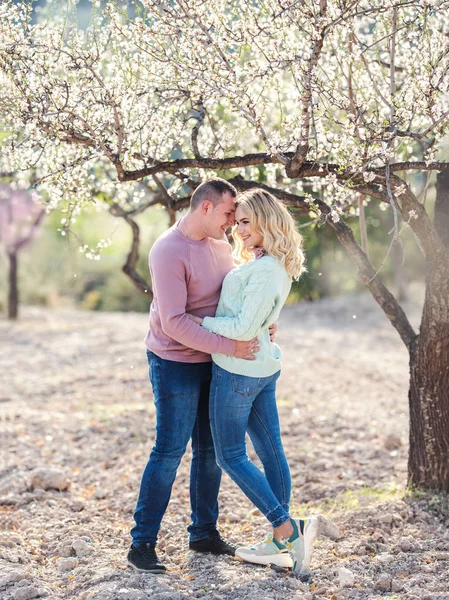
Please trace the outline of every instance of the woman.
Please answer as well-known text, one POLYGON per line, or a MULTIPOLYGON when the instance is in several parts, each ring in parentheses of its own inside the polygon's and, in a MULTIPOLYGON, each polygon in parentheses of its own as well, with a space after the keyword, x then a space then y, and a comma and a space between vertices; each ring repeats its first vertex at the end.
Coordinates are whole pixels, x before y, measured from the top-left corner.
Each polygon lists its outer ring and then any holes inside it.
POLYGON ((281 366, 281 353, 277 344, 270 342, 268 327, 277 320, 289 293, 293 279, 298 279, 304 269, 304 255, 301 248, 302 240, 287 209, 269 193, 261 189, 254 189, 239 195, 236 206, 236 226, 233 231, 236 258, 240 265, 230 272, 224 280, 215 318, 188 316, 208 330, 232 339, 249 340, 258 336, 260 349, 253 362, 225 355, 213 355, 213 365, 210 402, 211 426, 218 463, 271 523, 273 533, 266 540, 250 548, 239 547, 235 555, 246 561, 261 564, 274 564, 300 571, 308 570, 314 542, 319 531, 338 538, 338 531, 328 519, 319 515, 306 520, 292 519, 289 513, 291 478, 281 439, 275 392, 281 366), (264 468, 263 473, 247 458, 245 438, 247 431, 264 468))

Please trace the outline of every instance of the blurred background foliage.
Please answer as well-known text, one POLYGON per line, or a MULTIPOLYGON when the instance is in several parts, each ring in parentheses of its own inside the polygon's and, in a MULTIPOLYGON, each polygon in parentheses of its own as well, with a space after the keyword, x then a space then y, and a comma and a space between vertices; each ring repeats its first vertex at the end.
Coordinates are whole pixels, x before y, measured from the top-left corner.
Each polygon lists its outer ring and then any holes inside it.
MULTIPOLYGON (((19 254, 19 288, 21 304, 43 305, 54 308, 75 307, 86 310, 119 311, 148 311, 150 299, 137 290, 129 278, 121 271, 131 244, 131 231, 125 221, 110 214, 103 203, 93 203, 90 209, 77 216, 76 223, 70 226, 73 234, 63 237, 60 232, 61 220, 67 216, 66 212, 56 211, 46 216, 33 241, 19 254), (101 260, 90 260, 78 250, 81 243, 94 247, 100 238, 111 238, 113 244, 101 251, 101 260)), ((336 238, 331 228, 319 223, 311 224, 309 217, 300 217, 297 222, 304 239, 308 272, 293 286, 288 302, 306 301, 337 294, 366 290, 358 280, 356 270, 346 252, 336 238)), ((372 201, 365 208, 370 259, 384 281, 401 300, 410 282, 425 279, 425 263, 410 228, 404 224, 401 233, 402 245, 396 244, 391 248, 393 220, 391 210, 372 201)), ((156 205, 135 218, 141 230, 140 258, 137 271, 148 281, 148 253, 155 240, 169 225, 169 216, 163 207, 156 205)), ((73 15, 79 27, 84 28, 89 25, 92 7, 90 0, 79 0, 73 15)), ((33 18, 38 21, 41 14, 58 15, 61 3, 48 0, 37 0, 34 4, 33 18)), ((0 253, 0 310, 6 311, 8 266, 6 257, 0 253)), ((358 216, 348 216, 345 220, 352 228, 356 238, 360 243, 360 228, 358 216)), ((433 179, 426 198, 426 209, 432 217, 435 191, 433 179)), ((408 177, 415 192, 425 185, 420 174, 408 177)), ((449 154, 449 142, 445 141, 442 159, 449 154)), ((0 128, 0 143, 7 130, 6 125, 0 128)), ((226 178, 236 176, 232 171, 220 174, 226 178)), ((130 2, 122 2, 127 11, 132 9, 130 2)), ((260 171, 260 182, 264 181, 263 167, 260 171)))
MULTIPOLYGON (((89 310, 122 311, 148 311, 149 302, 145 295, 139 292, 122 270, 131 242, 131 231, 123 220, 112 216, 102 208, 93 207, 78 217, 76 223, 72 225, 73 235, 63 237, 58 230, 66 213, 56 211, 48 215, 29 246, 20 253, 19 277, 20 304, 44 305, 52 308, 73 307, 89 310), (80 242, 95 246, 99 238, 111 236, 113 244, 102 250, 100 260, 89 260, 79 250, 80 242)), ((163 209, 157 207, 135 218, 141 228, 141 249, 138 269, 148 280, 148 253, 155 240, 168 226, 168 218, 163 209)), ((0 301, 1 309, 5 311, 7 290, 7 264, 4 255, 0 261, 0 287, 2 291, 0 301)))
MULTIPOLYGON (((131 229, 122 219, 114 217, 101 206, 93 204, 89 211, 79 215, 72 227, 73 235, 63 237, 59 230, 64 213, 57 212, 47 215, 34 240, 20 253, 19 277, 20 304, 42 305, 54 308, 73 307, 88 310, 119 311, 148 311, 149 299, 136 289, 131 281, 122 271, 131 242, 131 229), (112 245, 101 251, 101 260, 89 260, 78 250, 81 242, 93 247, 102 238, 112 238, 112 245)), ((357 278, 356 271, 344 249, 337 240, 331 228, 323 224, 311 225, 309 218, 303 217, 298 220, 306 251, 308 272, 293 286, 289 302, 313 300, 326 296, 365 290, 357 278)), ((425 264, 410 228, 404 225, 402 236, 402 248, 397 246, 390 249, 391 237, 388 233, 393 225, 391 210, 380 210, 378 203, 371 202, 365 207, 370 258, 386 283, 397 293, 403 279, 408 282, 424 279, 425 264)), ((141 230, 140 256, 138 266, 139 273, 148 281, 148 253, 155 240, 169 225, 169 218, 165 209, 159 206, 150 208, 135 219, 141 230)), ((5 310, 7 290, 7 262, 2 255, 0 266, 1 310, 5 310)), ((360 241, 359 217, 350 217, 346 220, 351 226, 356 237, 360 241)), ((426 203, 432 204, 434 191, 431 187, 426 203)))

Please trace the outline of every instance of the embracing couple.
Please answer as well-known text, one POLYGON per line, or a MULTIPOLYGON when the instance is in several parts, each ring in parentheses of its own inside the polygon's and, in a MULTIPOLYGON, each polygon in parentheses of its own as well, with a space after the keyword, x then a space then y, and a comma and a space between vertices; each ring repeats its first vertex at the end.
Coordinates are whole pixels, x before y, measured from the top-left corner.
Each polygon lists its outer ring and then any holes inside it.
POLYGON ((132 542, 127 562, 140 572, 161 573, 166 571, 155 550, 160 525, 168 504, 177 470, 190 439, 192 444, 190 480, 191 522, 188 528, 190 550, 234 555, 245 561, 260 564, 274 564, 300 571, 308 571, 314 542, 319 532, 338 537, 338 532, 325 517, 318 516, 303 520, 292 518, 289 511, 291 476, 282 443, 276 401, 276 384, 281 368, 281 351, 273 339, 276 321, 289 293, 292 281, 299 277, 304 268, 302 241, 293 219, 282 203, 263 189, 253 189, 239 195, 229 182, 217 178, 202 183, 192 195, 189 212, 158 239, 150 252, 150 267, 154 296, 150 311, 150 326, 146 340, 149 371, 156 410, 156 440, 143 475, 134 517, 136 525, 131 532, 132 542), (265 540, 251 547, 234 547, 221 537, 217 529, 219 488, 223 469, 269 521, 273 532, 265 540), (250 461, 246 452, 245 436, 247 431, 263 467, 263 472, 250 461), (233 225, 235 265, 225 231, 233 225))

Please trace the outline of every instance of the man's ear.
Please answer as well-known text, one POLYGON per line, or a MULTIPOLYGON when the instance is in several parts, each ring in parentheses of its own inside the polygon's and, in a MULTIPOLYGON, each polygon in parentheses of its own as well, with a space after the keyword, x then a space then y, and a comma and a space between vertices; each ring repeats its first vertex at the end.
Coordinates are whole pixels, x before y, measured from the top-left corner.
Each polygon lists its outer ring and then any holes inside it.
POLYGON ((208 214, 213 206, 211 202, 206 200, 202 202, 201 207, 201 211, 203 215, 204 215, 208 214))

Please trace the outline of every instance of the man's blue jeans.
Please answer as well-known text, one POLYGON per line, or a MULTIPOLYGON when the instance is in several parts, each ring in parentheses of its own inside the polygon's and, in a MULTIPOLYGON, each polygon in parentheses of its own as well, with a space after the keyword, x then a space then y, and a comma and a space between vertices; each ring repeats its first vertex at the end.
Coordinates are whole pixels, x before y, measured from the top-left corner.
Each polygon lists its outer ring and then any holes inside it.
POLYGON ((289 520, 289 506, 291 491, 291 480, 289 468, 282 444, 276 400, 276 384, 280 371, 269 377, 257 378, 233 374, 214 364, 212 370, 210 409, 211 427, 218 463, 228 474, 254 504, 267 518, 274 528, 289 520), (263 465, 264 474, 247 457, 245 437, 247 431, 255 450, 263 465))
POLYGON ((187 363, 164 360, 148 350, 149 373, 153 391, 156 410, 156 440, 142 477, 140 491, 134 516, 136 524, 131 533, 134 546, 146 543, 155 544, 162 519, 168 504, 177 470, 189 440, 192 439, 192 458, 190 476, 191 523, 188 528, 191 542, 207 538, 210 531, 215 529, 218 516, 218 495, 221 479, 221 469, 217 466, 209 420, 209 399, 212 363, 187 363))

